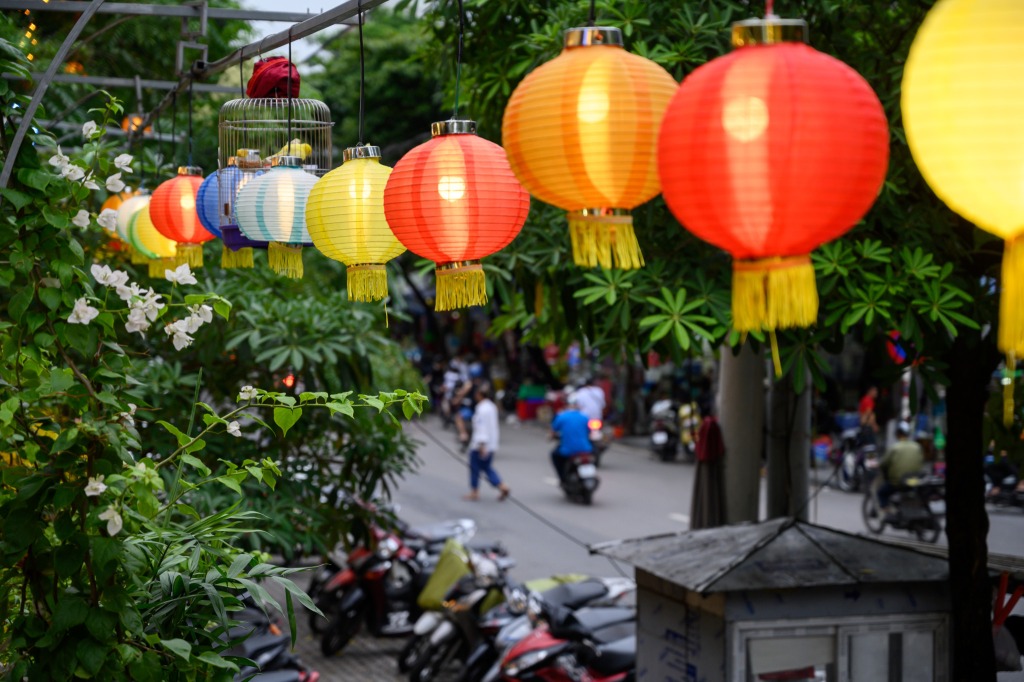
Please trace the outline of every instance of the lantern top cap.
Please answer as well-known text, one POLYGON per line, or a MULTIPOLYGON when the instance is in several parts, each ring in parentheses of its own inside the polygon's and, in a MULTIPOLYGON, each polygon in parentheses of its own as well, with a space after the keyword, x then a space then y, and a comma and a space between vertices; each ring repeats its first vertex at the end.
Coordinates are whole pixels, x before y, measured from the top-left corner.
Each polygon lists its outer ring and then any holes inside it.
POLYGON ((237 157, 232 155, 228 157, 226 166, 227 165, 229 167, 233 166, 237 166, 237 157))
POLYGON ((182 176, 202 176, 202 168, 195 166, 179 166, 177 170, 177 175, 182 176))
POLYGON ((381 159, 381 151, 379 147, 371 145, 357 145, 357 146, 345 148, 343 152, 343 163, 354 159, 381 159))
POLYGON ((272 158, 272 167, 301 168, 302 164, 302 157, 283 155, 272 158))
POLYGON ((624 47, 622 30, 614 27, 592 26, 568 28, 564 33, 564 49, 592 46, 611 46, 624 47))
POLYGON ((733 23, 731 41, 733 48, 738 48, 756 45, 768 45, 782 43, 806 43, 808 35, 808 24, 802 19, 794 19, 782 18, 772 13, 763 18, 751 18, 733 23))
POLYGON ((476 134, 476 122, 471 120, 464 120, 450 119, 445 121, 435 122, 431 124, 431 131, 432 137, 436 137, 445 135, 464 134, 476 134))

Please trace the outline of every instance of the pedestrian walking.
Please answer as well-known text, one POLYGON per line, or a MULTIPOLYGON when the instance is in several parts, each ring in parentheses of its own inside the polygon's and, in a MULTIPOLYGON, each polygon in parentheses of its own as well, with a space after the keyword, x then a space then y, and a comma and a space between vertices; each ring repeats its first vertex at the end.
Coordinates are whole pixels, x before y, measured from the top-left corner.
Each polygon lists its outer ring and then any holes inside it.
POLYGON ((508 486, 503 483, 493 464, 499 444, 499 418, 497 406, 491 399, 490 386, 483 384, 476 389, 476 405, 472 418, 472 433, 469 465, 470 469, 470 492, 464 498, 473 502, 479 499, 479 484, 481 473, 485 476, 489 483, 499 490, 499 501, 506 499, 510 492, 508 486))

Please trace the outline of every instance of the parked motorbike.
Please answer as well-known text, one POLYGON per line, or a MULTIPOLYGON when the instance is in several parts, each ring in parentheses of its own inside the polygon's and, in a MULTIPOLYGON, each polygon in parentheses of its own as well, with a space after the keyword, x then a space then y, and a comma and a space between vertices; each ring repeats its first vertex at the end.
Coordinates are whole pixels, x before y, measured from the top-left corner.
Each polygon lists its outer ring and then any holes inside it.
POLYGON ((593 456, 589 453, 578 453, 568 457, 564 471, 564 477, 560 484, 568 499, 589 506, 592 502, 592 497, 601 482, 597 474, 593 456))
POLYGON ((677 457, 680 443, 677 412, 677 406, 672 400, 657 400, 651 407, 650 418, 650 447, 653 453, 663 461, 673 461, 677 457))
POLYGON ((860 439, 860 428, 846 430, 840 435, 841 447, 836 458, 836 487, 845 492, 859 492, 865 484, 867 477, 866 473, 870 463, 877 458, 877 447, 872 444, 861 444, 860 439))
POLYGON ((232 614, 232 620, 239 621, 221 636, 226 643, 237 642, 223 654, 247 659, 256 665, 244 665, 235 677, 237 681, 252 679, 262 682, 317 682, 320 676, 318 672, 307 669, 291 651, 292 644, 290 636, 284 634, 276 621, 254 606, 251 601, 243 598, 245 608, 232 614))
POLYGON ((1011 475, 1005 477, 997 483, 986 479, 986 502, 998 507, 1015 507, 1024 509, 1024 489, 1018 488, 1019 482, 1017 476, 1011 475), (991 494, 991 490, 998 485, 998 492, 991 494))
POLYGON ((878 500, 877 491, 881 480, 877 464, 867 469, 870 481, 863 501, 862 512, 866 527, 871 533, 878 534, 882 533, 887 525, 914 533, 922 541, 932 543, 937 541, 942 530, 942 519, 945 515, 945 482, 943 478, 930 475, 913 476, 905 478, 904 485, 898 488, 890 498, 890 505, 897 510, 895 514, 887 515, 882 511, 878 500))

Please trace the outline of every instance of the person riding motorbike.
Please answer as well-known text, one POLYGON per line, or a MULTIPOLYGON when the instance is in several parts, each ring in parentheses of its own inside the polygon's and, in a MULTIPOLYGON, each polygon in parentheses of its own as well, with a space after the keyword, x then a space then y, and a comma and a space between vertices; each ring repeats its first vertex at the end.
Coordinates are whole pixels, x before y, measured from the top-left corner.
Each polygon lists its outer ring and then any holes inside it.
POLYGON ((587 377, 580 386, 573 394, 577 399, 577 408, 591 420, 603 420, 606 403, 604 391, 593 383, 593 378, 587 377))
POLYGON ((885 480, 879 488, 877 493, 880 506, 887 515, 895 514, 895 510, 889 506, 891 496, 903 485, 903 481, 906 476, 920 472, 924 464, 924 454, 920 444, 909 438, 911 431, 910 423, 902 420, 897 426, 896 432, 897 440, 889 447, 879 463, 880 467, 885 475, 885 480))
POLYGON ((578 409, 578 400, 575 395, 570 395, 568 402, 568 407, 555 417, 551 425, 551 437, 559 439, 559 444, 551 453, 552 462, 560 481, 564 481, 565 477, 566 464, 573 455, 583 453, 591 453, 593 448, 590 438, 589 418, 578 409))

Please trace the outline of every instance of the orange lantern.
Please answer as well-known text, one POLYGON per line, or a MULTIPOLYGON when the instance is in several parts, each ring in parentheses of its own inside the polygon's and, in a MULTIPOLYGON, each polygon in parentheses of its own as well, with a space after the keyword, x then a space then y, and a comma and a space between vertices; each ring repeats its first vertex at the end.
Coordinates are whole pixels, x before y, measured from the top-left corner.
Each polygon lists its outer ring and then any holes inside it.
MULTIPOLYGON (((142 125, 145 119, 144 115, 139 113, 133 113, 126 116, 122 121, 121 127, 124 132, 137 132, 142 125)), ((146 126, 143 130, 143 134, 148 134, 152 133, 152 126, 146 126)))
POLYGON ((432 139, 412 149, 396 165, 388 179, 383 194, 384 214, 393 233, 406 248, 436 263, 436 310, 446 310, 487 303, 486 282, 479 260, 507 246, 520 231, 528 215, 530 198, 513 174, 503 148, 477 136, 475 121, 450 120, 432 124, 432 139))
POLYGON ((884 180, 888 162, 888 128, 882 105, 868 83, 849 66, 802 43, 806 25, 801 20, 783 20, 771 15, 734 24, 733 45, 739 48, 696 69, 682 82, 665 115, 659 139, 659 166, 664 197, 671 211, 688 230, 733 255, 733 327, 740 332, 768 330, 774 343, 774 329, 812 325, 817 318, 818 298, 809 252, 822 243, 840 236, 858 222, 873 204, 884 180))
POLYGON ((503 142, 515 175, 535 198, 567 210, 575 263, 581 266, 631 269, 643 266, 643 258, 634 233, 630 210, 660 193, 656 161, 656 148, 659 125, 677 84, 670 74, 654 62, 623 50, 622 33, 614 27, 573 28, 565 32, 565 50, 556 58, 532 71, 513 92, 505 111, 502 128, 503 142))
POLYGON ((213 235, 202 225, 196 208, 196 196, 202 182, 201 169, 191 166, 179 167, 177 176, 163 183, 154 190, 149 207, 149 211, 154 227, 163 235, 178 244, 177 256, 182 263, 186 262, 193 268, 202 266, 203 262, 201 244, 212 239, 213 235))
POLYGON ((116 211, 123 203, 123 202, 132 197, 136 194, 130 191, 126 191, 118 194, 111 194, 104 202, 101 206, 100 212, 108 209, 116 211))

